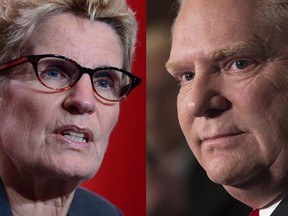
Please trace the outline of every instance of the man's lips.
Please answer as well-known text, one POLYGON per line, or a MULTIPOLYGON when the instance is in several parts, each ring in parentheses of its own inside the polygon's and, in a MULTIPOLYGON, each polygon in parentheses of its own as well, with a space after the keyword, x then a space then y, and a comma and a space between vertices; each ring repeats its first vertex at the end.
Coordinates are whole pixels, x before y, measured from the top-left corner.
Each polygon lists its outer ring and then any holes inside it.
POLYGON ((210 136, 205 137, 201 139, 202 141, 203 142, 213 140, 223 139, 236 136, 244 133, 242 132, 238 132, 234 133, 228 133, 218 134, 210 136))
POLYGON ((239 144, 246 138, 241 136, 245 134, 245 132, 239 132, 235 133, 224 133, 207 136, 206 136, 202 139, 201 140, 199 144, 202 146, 211 150, 210 148, 215 149, 213 148, 227 149, 232 148, 239 145, 239 144))

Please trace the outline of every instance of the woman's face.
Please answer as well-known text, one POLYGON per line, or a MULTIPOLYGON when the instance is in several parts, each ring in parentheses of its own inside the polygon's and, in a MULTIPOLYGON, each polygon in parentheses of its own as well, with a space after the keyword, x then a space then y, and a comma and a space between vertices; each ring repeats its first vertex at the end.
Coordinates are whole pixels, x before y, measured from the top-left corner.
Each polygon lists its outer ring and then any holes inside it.
MULTIPOLYGON (((15 172, 22 176, 30 178, 60 178, 66 180, 76 179, 82 181, 92 177, 100 167, 108 142, 110 134, 117 121, 119 113, 119 102, 113 103, 98 99, 93 92, 90 77, 85 73, 72 89, 60 92, 52 92, 44 87, 40 91, 34 88, 24 80, 10 78, 2 89, 0 97, 0 117, 1 121, 0 134, 1 162, 12 166, 15 172)), ((123 63, 123 53, 119 37, 109 25, 102 22, 92 22, 87 19, 77 17, 71 14, 60 14, 48 19, 39 26, 33 34, 31 39, 33 54, 58 54, 71 58, 84 67, 95 68, 101 66, 112 66, 121 68, 123 63)))

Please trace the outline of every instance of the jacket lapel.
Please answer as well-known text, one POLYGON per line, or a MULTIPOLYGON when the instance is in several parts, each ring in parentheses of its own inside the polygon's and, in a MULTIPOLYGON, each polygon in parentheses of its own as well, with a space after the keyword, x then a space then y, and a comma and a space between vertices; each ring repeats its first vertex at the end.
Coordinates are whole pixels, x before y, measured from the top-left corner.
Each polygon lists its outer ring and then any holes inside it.
POLYGON ((288 216, 288 194, 286 194, 284 198, 276 208, 271 215, 272 216, 288 216))

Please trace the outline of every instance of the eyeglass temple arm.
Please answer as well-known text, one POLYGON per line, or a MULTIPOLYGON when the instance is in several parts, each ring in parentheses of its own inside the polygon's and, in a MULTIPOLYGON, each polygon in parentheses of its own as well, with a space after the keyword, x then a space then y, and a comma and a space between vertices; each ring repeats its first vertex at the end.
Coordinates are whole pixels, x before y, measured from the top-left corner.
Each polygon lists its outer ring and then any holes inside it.
POLYGON ((133 82, 133 88, 141 84, 141 78, 134 76, 133 79, 132 84, 133 82))
POLYGON ((24 57, 19 59, 13 60, 8 62, 3 64, 4 65, 0 65, 0 71, 5 70, 3 69, 7 69, 11 67, 16 66, 23 63, 27 62, 28 58, 29 57, 24 57))

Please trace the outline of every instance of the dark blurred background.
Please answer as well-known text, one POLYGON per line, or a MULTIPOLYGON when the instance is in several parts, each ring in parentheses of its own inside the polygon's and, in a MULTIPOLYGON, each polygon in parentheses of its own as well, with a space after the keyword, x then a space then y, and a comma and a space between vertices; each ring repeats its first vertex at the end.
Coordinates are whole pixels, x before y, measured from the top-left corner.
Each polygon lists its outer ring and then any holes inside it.
POLYGON ((176 15, 177 7, 176 1, 168 0, 146 0, 147 6, 147 22, 146 39, 147 43, 146 47, 147 63, 147 166, 147 216, 243 216, 248 215, 250 209, 234 199, 224 190, 222 186, 212 183, 207 177, 205 172, 198 164, 188 146, 180 129, 177 118, 176 101, 178 90, 178 84, 167 72, 165 68, 165 63, 168 59, 171 44, 170 27, 176 15))

